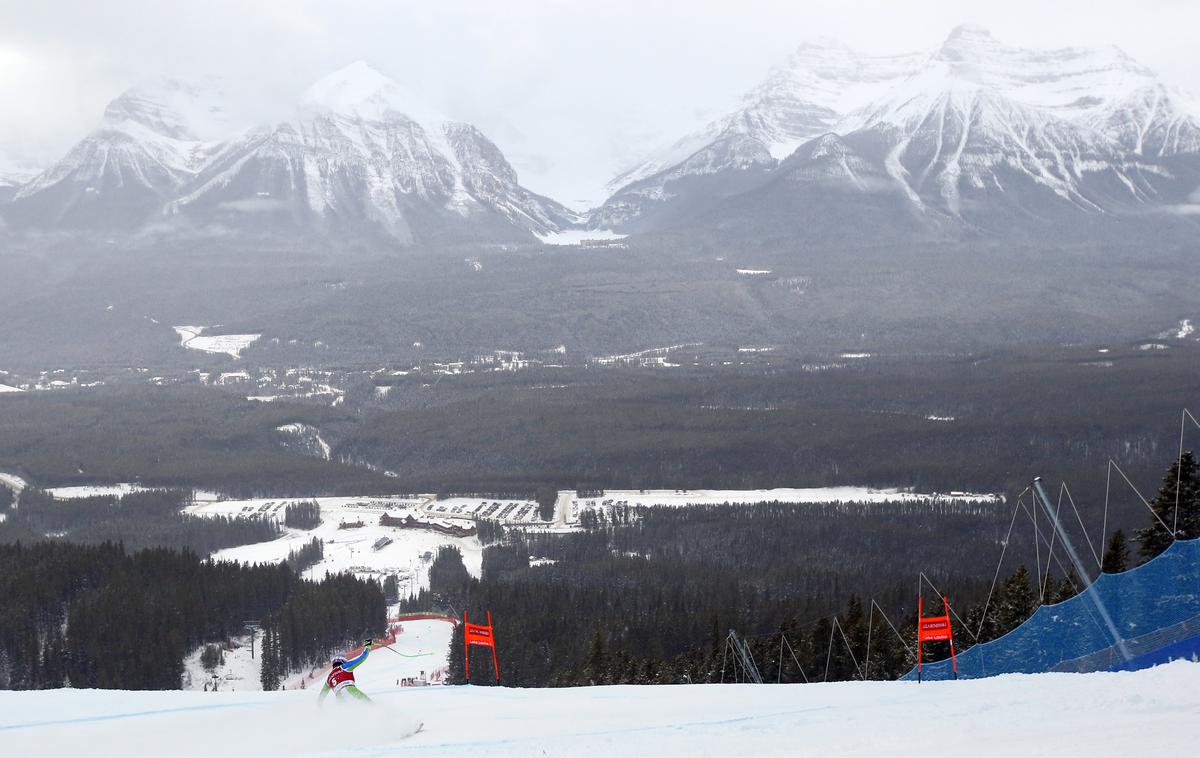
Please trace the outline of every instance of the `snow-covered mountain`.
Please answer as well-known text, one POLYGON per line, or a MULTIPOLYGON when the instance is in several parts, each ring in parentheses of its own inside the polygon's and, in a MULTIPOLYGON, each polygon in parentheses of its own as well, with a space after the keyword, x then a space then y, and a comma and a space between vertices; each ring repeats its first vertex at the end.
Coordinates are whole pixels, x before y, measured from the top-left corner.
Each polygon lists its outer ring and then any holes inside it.
MULTIPOLYGON (((883 178, 871 184, 871 192, 885 191, 936 225, 949 219, 969 227, 1000 226, 1017 213, 1048 217, 1061 212, 1111 214, 1143 211, 1179 202, 1200 185, 1200 105, 1115 48, 1041 51, 1006 46, 978 27, 958 27, 934 52, 886 57, 859 56, 839 45, 805 44, 745 98, 741 108, 640 163, 614 181, 621 186, 593 216, 594 226, 633 230, 660 228, 698 217, 722 218, 721 207, 739 195, 773 186, 777 192, 796 192, 797 173, 788 184, 771 181, 786 164, 785 157, 810 141, 835 133, 860 163, 855 171, 883 178)), ((753 210, 743 202, 738 213, 753 210)))
MULTIPOLYGON (((903 78, 920 57, 913 55, 882 57, 862 56, 832 40, 802 44, 786 61, 774 68, 763 82, 746 95, 740 108, 653 154, 613 179, 608 188, 614 191, 685 163, 695 153, 738 135, 750 139, 777 160, 784 158, 805 141, 835 128, 843 113, 883 95, 891 84, 903 78)), ((719 170, 722 166, 710 163, 708 172, 719 170)))
POLYGON ((108 105, 103 126, 76 145, 64 159, 19 189, 5 214, 16 224, 56 228, 103 227, 130 230, 150 225, 252 233, 294 231, 386 237, 404 243, 435 239, 521 239, 578 224, 579 218, 556 203, 525 190, 500 150, 473 126, 445 118, 367 64, 359 62, 324 77, 306 90, 290 118, 243 129, 233 125, 216 86, 196 87, 168 80, 132 89, 108 105))
POLYGON ((162 77, 133 87, 107 106, 102 125, 74 146, 64 158, 19 187, 5 215, 16 224, 68 229, 81 227, 132 228, 146 221, 195 174, 216 151, 217 141, 232 129, 228 122, 225 98, 218 81, 210 80, 194 85, 162 77))

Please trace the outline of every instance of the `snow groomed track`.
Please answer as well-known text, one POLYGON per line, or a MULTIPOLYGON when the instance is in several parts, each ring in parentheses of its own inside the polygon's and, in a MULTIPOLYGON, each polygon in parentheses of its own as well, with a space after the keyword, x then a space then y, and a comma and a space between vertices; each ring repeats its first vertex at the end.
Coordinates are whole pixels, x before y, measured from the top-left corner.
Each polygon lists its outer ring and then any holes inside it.
POLYGON ((316 692, 144 692, 98 691, 0 692, 0 754, 7 756, 269 756, 623 756, 911 756, 1028 756, 1187 755, 1193 753, 1195 727, 1200 714, 1200 665, 1183 661, 1133 673, 1010 675, 990 679, 926 682, 859 682, 801 685, 628 686, 541 690, 463 687, 372 689, 377 708, 316 708, 316 692), (421 733, 406 737, 416 719, 425 722, 421 733))

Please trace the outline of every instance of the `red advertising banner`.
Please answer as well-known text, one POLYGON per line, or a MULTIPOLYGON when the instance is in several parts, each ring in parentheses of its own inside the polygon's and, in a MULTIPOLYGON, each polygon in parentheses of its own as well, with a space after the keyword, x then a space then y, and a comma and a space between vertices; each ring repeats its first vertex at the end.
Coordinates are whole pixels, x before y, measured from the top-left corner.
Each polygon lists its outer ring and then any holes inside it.
POLYGON ((932 617, 923 617, 923 598, 918 597, 918 632, 917 647, 918 681, 921 682, 922 656, 922 647, 925 642, 949 642, 954 675, 957 680, 957 665, 950 616, 950 611, 947 598, 943 596, 944 615, 932 617))
POLYGON ((941 616, 939 617, 929 617, 920 619, 919 632, 919 637, 920 641, 951 641, 952 635, 950 624, 949 616, 941 616))
POLYGON ((470 646, 477 645, 491 648, 496 679, 500 681, 500 675, 490 611, 487 612, 488 625, 471 624, 465 610, 463 616, 464 640, 464 666, 466 677, 470 681, 469 664, 470 646))

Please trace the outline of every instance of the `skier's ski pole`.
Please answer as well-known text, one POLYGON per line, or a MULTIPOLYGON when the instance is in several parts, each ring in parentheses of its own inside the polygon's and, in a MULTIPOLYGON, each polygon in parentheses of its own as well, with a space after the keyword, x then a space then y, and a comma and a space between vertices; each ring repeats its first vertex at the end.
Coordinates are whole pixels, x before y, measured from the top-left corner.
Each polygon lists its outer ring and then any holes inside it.
POLYGON ((396 650, 389 646, 377 646, 383 648, 381 649, 386 649, 400 656, 408 658, 422 657, 426 657, 430 655, 430 653, 412 654, 408 654, 402 653, 396 650))

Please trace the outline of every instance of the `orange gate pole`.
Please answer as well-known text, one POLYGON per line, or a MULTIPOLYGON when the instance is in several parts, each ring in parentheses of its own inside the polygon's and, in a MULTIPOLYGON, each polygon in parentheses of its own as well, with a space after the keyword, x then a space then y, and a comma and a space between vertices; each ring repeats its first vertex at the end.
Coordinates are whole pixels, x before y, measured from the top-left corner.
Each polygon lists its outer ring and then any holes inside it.
POLYGON ((470 646, 468 630, 469 629, 468 620, 468 615, 466 610, 464 610, 463 617, 464 660, 465 675, 468 683, 470 682, 469 665, 469 656, 470 646))
POLYGON ((496 649, 494 635, 494 630, 489 610, 487 612, 488 626, 491 631, 491 648, 493 656, 494 670, 496 677, 496 681, 500 682, 500 674, 496 649))
MULTIPOLYGON (((949 640, 952 663, 952 667, 955 679, 957 680, 957 667, 955 650, 954 645, 953 636, 951 633, 949 640)), ((943 596, 944 607, 944 611, 948 621, 949 621, 950 613, 947 596, 943 596)))
POLYGON ((923 615, 923 598, 919 594, 918 601, 918 640, 917 644, 918 672, 918 683, 922 682, 922 663, 921 624, 921 619, 923 615))

